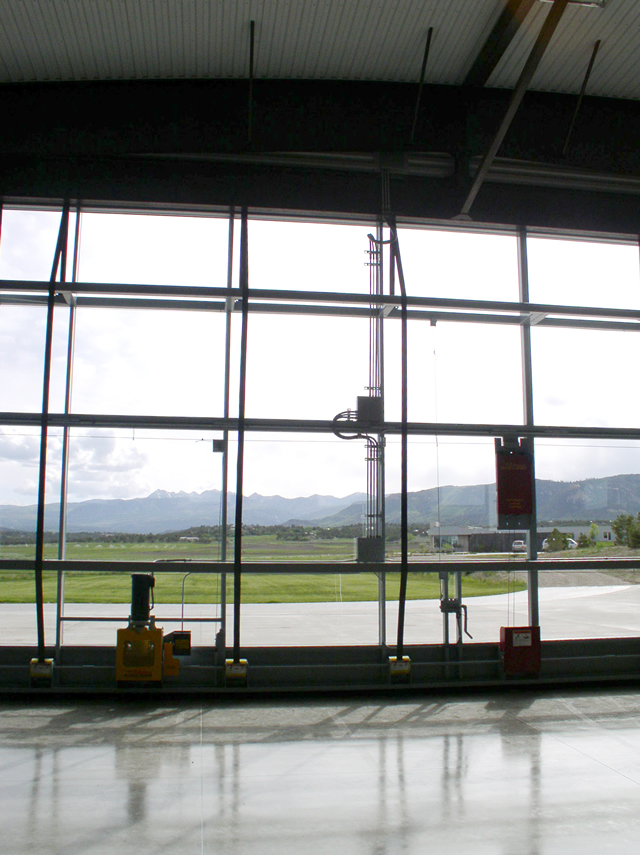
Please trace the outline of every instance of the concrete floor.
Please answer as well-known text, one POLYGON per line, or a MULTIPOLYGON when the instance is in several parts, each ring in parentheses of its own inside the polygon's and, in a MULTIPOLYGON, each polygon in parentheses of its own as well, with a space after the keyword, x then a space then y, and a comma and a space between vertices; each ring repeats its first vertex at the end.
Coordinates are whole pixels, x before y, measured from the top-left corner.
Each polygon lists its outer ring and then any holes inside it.
MULTIPOLYGON (((244 646, 378 644, 377 603, 334 603, 307 604, 243 604, 241 640, 244 646)), ((602 586, 553 587, 540 589, 540 619, 542 639, 640 636, 640 585, 602 586)), ((467 599, 470 632, 475 642, 499 641, 500 625, 527 625, 527 592, 467 599)), ((69 604, 64 612, 68 616, 108 616, 121 618, 115 622, 65 622, 64 644, 115 644, 116 628, 126 625, 129 609, 127 605, 69 604)), ((443 622, 438 600, 409 600, 406 611, 405 639, 408 644, 442 643, 443 622)), ((35 608, 31 605, 0 604, 0 644, 36 644, 35 608)), ((193 646, 213 645, 219 623, 189 623, 189 616, 216 616, 219 610, 212 606, 187 606, 185 627, 192 630, 193 646)), ((157 605, 155 612, 166 631, 179 628, 181 624, 162 619, 180 616, 180 605, 157 605)), ((45 631, 47 644, 55 643, 55 605, 45 606, 45 631)), ((387 640, 392 644, 397 631, 397 603, 387 603, 387 640)), ((228 612, 228 641, 232 636, 232 608, 228 612)), ((451 638, 455 639, 454 622, 451 618, 451 638)))
POLYGON ((637 853, 640 837, 640 692, 635 688, 528 693, 521 691, 467 695, 425 694, 419 697, 258 700, 239 702, 78 701, 0 704, 0 787, 3 855, 46 853, 102 855, 124 852, 235 855, 411 855, 467 853, 478 855, 590 855, 637 853))

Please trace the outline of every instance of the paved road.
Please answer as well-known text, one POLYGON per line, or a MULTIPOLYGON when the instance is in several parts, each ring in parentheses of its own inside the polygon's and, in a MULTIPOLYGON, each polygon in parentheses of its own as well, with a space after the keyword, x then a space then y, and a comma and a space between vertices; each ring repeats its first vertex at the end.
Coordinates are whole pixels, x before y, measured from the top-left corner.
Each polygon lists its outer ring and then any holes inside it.
MULTIPOLYGON (((242 607, 242 644, 246 646, 377 644, 378 639, 377 603, 347 603, 335 602, 307 604, 247 604, 242 607)), ((547 587, 540 590, 540 614, 543 639, 633 636, 640 636, 640 585, 609 585, 602 586, 547 587)), ((500 625, 527 625, 527 591, 467 599, 469 614, 469 629, 475 641, 498 641, 500 625)), ((128 607, 124 604, 71 604, 66 607, 66 616, 104 616, 121 618, 113 622, 65 622, 65 643, 74 645, 89 644, 115 644, 117 627, 126 625, 128 607)), ((437 600, 409 600, 406 611, 405 639, 407 643, 438 643, 442 641, 443 620, 437 600)), ((0 604, 0 644, 33 644, 36 640, 35 608, 31 605, 0 604)), ((218 617, 214 606, 187 606, 185 628, 191 629, 193 645, 213 645, 219 623, 189 623, 189 616, 218 617)), ((179 628, 180 605, 163 605, 156 608, 157 622, 167 630, 179 628)), ((397 628, 397 603, 387 603, 387 640, 393 645, 397 628)), ((53 644, 55 640, 55 605, 47 604, 45 611, 46 642, 53 644)), ((228 610, 227 640, 232 638, 232 609, 228 610)), ((454 639, 454 624, 451 620, 451 632, 454 639)))

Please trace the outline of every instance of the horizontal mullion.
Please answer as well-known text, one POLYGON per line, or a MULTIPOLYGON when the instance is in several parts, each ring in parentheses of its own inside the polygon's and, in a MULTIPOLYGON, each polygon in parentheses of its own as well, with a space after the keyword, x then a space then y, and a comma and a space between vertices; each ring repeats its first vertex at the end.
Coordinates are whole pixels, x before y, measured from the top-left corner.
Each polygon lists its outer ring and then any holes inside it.
MULTIPOLYGON (((530 314, 560 315, 584 317, 617 318, 631 320, 640 320, 640 309, 624 309, 558 305, 527 302, 496 301, 412 296, 406 296, 406 305, 425 308, 440 308, 494 312, 518 312, 525 321, 530 314)), ((72 294, 128 294, 146 297, 157 295, 166 296, 235 299, 241 298, 241 290, 203 286, 181 286, 91 283, 73 283, 72 294)), ((274 300, 282 302, 322 303, 390 306, 399 307, 403 301, 399 296, 329 292, 271 289, 251 289, 249 298, 250 308, 252 301, 274 300)), ((44 281, 0 280, 0 291, 48 291, 51 283, 44 281)), ((68 283, 56 283, 56 290, 70 290, 68 283)))
MULTIPOLYGON (((442 560, 409 562, 409 572, 414 573, 469 572, 475 569, 490 572, 510 570, 524 571, 528 570, 570 572, 586 571, 601 571, 605 569, 638 569, 638 558, 594 559, 539 559, 534 561, 506 556, 504 560, 442 560)), ((234 564, 215 561, 169 561, 165 562, 64 560, 51 559, 44 562, 45 570, 68 572, 108 572, 127 574, 144 571, 156 573, 225 574, 231 575, 235 573, 234 564)), ((341 563, 323 562, 243 562, 241 569, 242 574, 254 574, 357 575, 365 573, 400 573, 400 561, 368 564, 352 562, 341 563)), ((0 571, 34 571, 36 561, 1 559, 0 571)))
MULTIPOLYGON (((407 427, 409 435, 502 437, 507 436, 543 438, 605 439, 629 439, 640 440, 640 428, 567 426, 470 423, 426 423, 410 422, 407 427)), ((234 432, 238 430, 238 419, 219 417, 180 417, 147 415, 75 414, 51 413, 48 417, 48 425, 52 427, 127 429, 131 428, 155 430, 209 430, 234 432)), ((291 419, 269 419, 247 417, 243 428, 248 432, 265 433, 316 433, 333 434, 336 426, 333 420, 291 419)), ((353 422, 338 424, 339 429, 350 433, 402 435, 402 422, 366 423, 353 422)), ((41 427, 42 419, 41 413, 16 413, 0 413, 0 425, 41 427)))
POLYGON ((76 301, 76 308, 130 309, 211 312, 223 312, 226 308, 226 302, 217 301, 187 300, 170 300, 143 298, 128 298, 124 300, 116 298, 88 296, 79 296, 76 301))
MULTIPOLYGON (((225 312, 227 307, 227 301, 186 300, 154 298, 124 298, 88 295, 78 297, 75 302, 76 308, 103 309, 190 311, 199 312, 225 312)), ((350 317, 370 319, 375 311, 372 307, 250 302, 249 313, 325 317, 350 317)), ((432 311, 421 309, 410 309, 407 313, 408 320, 425 321, 432 323, 469 323, 495 325, 520 326, 529 316, 521 313, 501 314, 480 313, 476 312, 432 311)), ((579 318, 545 317, 533 326, 571 329, 575 328, 627 332, 640 332, 640 321, 606 320, 579 318)), ((47 295, 12 295, 0 299, 0 304, 11 305, 36 305, 47 308, 47 295)), ((384 319, 401 320, 401 310, 392 305, 392 310, 384 315, 384 319)), ((242 300, 234 300, 232 310, 237 313, 242 310, 242 300)), ((59 294, 55 303, 66 308, 70 304, 59 294)))

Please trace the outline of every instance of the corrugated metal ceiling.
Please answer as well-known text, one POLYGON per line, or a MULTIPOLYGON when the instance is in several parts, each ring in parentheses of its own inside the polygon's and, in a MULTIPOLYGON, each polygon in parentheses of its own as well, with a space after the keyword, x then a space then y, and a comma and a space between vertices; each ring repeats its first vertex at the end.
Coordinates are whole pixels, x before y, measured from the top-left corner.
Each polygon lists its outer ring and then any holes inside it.
MULTIPOLYGON (((636 0, 609 0, 605 9, 580 5, 569 5, 532 81, 532 89, 560 92, 576 92, 580 89, 596 40, 602 40, 588 85, 588 94, 631 99, 640 98, 640 2, 636 0)), ((550 7, 549 3, 536 3, 488 82, 488 86, 513 88, 528 54, 550 7)))
MULTIPOLYGON (((504 7, 506 0, 327 0, 0 0, 0 82, 117 79, 239 78, 248 75, 249 21, 256 21, 255 72, 257 78, 387 81, 417 81, 427 30, 432 25, 434 32, 426 82, 460 85, 504 7)), ((636 0, 610 0, 604 9, 570 6, 534 79, 533 89, 578 92, 596 38, 603 41, 589 86, 590 94, 640 99, 640 2, 636 0)), ((490 78, 488 86, 513 87, 549 7, 538 1, 490 78)))

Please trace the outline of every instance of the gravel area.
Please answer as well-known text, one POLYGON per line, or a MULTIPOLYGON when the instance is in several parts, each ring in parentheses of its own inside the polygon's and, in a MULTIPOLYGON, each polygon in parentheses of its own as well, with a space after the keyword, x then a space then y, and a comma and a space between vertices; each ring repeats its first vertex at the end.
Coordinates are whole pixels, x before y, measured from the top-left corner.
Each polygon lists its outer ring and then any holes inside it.
POLYGON ((596 572, 592 571, 574 571, 570 572, 558 571, 541 571, 539 574, 539 587, 564 587, 587 586, 599 586, 626 585, 631 584, 630 580, 626 580, 609 573, 596 572))

